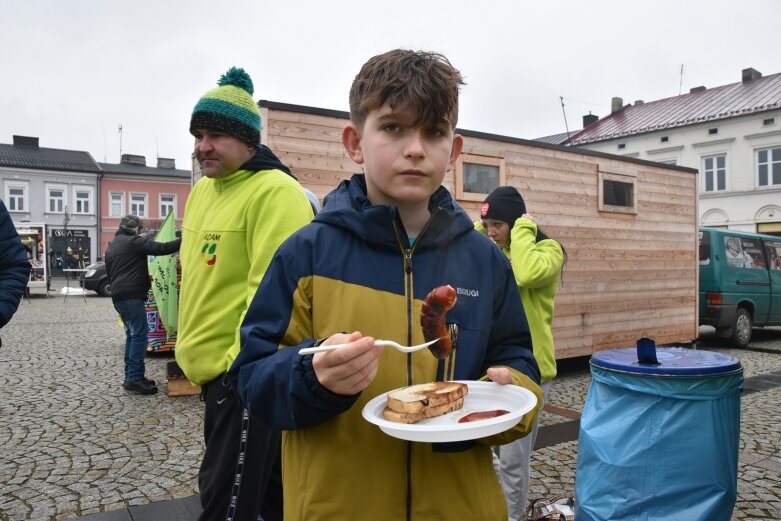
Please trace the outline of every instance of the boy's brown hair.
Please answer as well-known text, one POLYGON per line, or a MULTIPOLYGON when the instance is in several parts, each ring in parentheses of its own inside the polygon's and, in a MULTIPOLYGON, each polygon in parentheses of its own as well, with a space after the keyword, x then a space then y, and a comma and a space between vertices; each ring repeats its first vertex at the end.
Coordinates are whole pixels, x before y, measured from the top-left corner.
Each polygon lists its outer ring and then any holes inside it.
POLYGON ((416 114, 414 125, 446 121, 455 129, 458 118, 458 104, 459 86, 465 84, 461 75, 442 54, 431 52, 396 49, 373 57, 366 62, 354 79, 349 96, 351 122, 359 127, 363 125, 369 112, 387 103, 391 108, 402 107, 408 108, 416 114))

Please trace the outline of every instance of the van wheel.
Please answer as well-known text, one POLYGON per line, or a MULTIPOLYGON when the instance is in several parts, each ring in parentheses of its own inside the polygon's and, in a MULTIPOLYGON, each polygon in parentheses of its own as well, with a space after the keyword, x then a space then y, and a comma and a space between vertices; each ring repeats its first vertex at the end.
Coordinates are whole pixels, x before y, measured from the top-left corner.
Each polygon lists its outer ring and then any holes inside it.
POLYGON ((732 334, 730 339, 734 345, 740 348, 744 348, 748 346, 752 335, 752 320, 748 311, 744 308, 738 308, 736 314, 733 325, 731 329, 732 334))

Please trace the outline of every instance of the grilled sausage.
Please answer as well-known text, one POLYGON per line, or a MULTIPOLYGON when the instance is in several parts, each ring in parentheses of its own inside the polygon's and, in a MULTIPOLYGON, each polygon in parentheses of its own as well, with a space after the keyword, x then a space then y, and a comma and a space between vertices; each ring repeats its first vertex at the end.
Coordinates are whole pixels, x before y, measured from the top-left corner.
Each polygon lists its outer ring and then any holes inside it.
POLYGON ((440 339, 428 348, 437 359, 446 359, 452 350, 452 343, 446 321, 446 313, 455 305, 457 297, 456 290, 448 285, 433 288, 424 299, 420 319, 425 341, 430 341, 438 338, 440 339))

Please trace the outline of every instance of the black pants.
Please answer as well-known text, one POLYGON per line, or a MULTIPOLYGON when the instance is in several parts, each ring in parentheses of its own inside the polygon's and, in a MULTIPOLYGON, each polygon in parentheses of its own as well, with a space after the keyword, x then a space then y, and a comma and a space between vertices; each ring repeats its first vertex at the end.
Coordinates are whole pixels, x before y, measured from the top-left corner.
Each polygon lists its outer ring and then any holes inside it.
POLYGON ((203 511, 198 521, 256 521, 259 515, 266 521, 282 521, 281 440, 280 432, 271 430, 250 417, 222 376, 202 386, 201 400, 205 402, 204 436, 206 448, 199 474, 200 499, 203 511))

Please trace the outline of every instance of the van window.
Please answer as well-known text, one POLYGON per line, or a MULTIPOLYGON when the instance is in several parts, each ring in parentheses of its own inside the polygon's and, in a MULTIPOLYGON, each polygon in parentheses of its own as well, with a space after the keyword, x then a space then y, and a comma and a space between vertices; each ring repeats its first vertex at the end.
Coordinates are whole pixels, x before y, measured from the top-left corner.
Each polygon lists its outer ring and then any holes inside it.
POLYGON ((724 243, 728 266, 741 268, 744 266, 744 262, 740 239, 733 236, 724 236, 724 243))
POLYGON ((771 270, 781 271, 781 242, 765 241, 766 250, 768 262, 769 266, 771 270))
POLYGON ((708 265, 710 262, 710 247, 711 243, 710 232, 704 231, 699 231, 699 265, 708 265))
POLYGON ((738 237, 734 236, 725 236, 724 239, 728 265, 734 267, 762 269, 766 269, 765 256, 760 239, 738 237))

